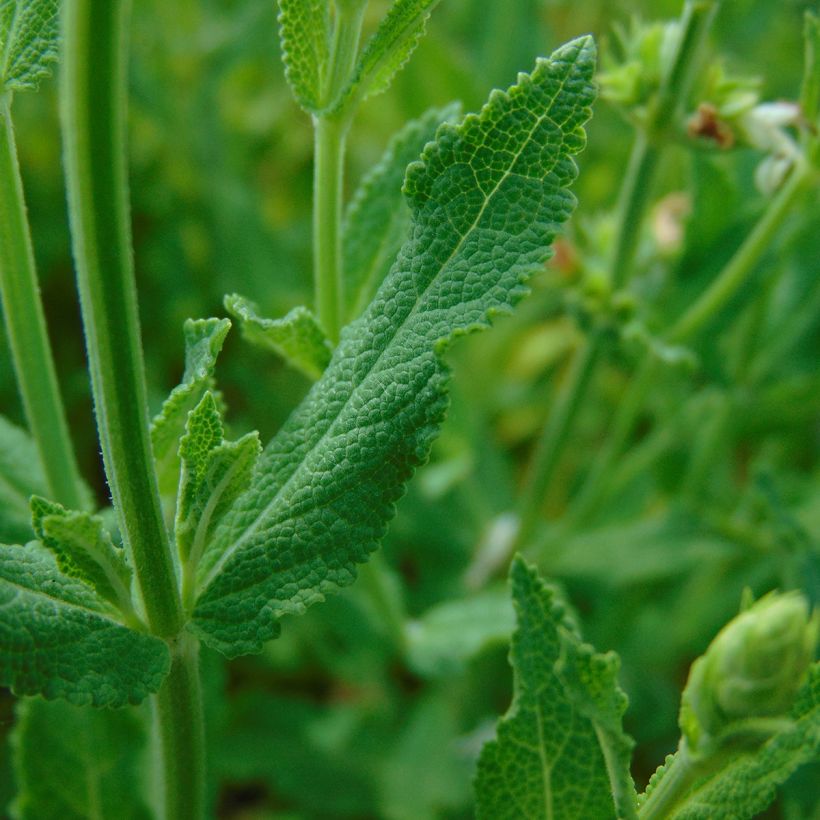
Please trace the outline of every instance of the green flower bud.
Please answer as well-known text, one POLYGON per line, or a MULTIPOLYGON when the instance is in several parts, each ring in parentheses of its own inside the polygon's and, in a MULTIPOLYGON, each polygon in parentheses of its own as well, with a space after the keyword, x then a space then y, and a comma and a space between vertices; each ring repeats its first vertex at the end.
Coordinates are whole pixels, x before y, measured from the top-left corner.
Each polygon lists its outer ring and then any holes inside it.
POLYGON ((798 593, 770 593, 733 619, 717 636, 704 654, 693 664, 682 699, 680 726, 689 747, 695 753, 708 753, 734 730, 754 719, 786 716, 815 654, 820 626, 819 613, 811 614, 807 601, 798 593))

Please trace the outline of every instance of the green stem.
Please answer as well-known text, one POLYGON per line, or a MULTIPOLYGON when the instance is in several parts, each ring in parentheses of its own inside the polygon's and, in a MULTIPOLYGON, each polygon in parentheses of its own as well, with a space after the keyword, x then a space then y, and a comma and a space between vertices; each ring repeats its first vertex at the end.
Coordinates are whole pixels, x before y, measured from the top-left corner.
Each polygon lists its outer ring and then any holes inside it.
POLYGON ((71 0, 64 8, 64 53, 61 82, 61 105, 70 221, 97 421, 106 473, 126 548, 131 556, 151 632, 168 640, 172 653, 171 670, 155 700, 165 785, 166 816, 170 818, 202 818, 204 801, 203 724, 195 642, 189 636, 177 637, 184 622, 168 534, 163 521, 150 442, 145 383, 131 247, 125 147, 126 59, 127 1, 71 0))
POLYGON ((10 100, 7 95, 0 104, 0 292, 15 372, 28 425, 36 443, 50 493, 53 499, 70 508, 83 510, 87 505, 86 494, 73 450, 60 394, 41 301, 10 112, 10 100))
POLYGON ((171 668, 158 694, 154 699, 154 720, 161 743, 163 762, 161 771, 165 798, 165 820, 201 820, 205 815, 205 741, 202 714, 203 710, 199 668, 199 643, 191 636, 183 633, 179 639, 171 642, 171 668))
POLYGON ((319 322, 334 344, 339 338, 340 318, 343 314, 344 299, 342 269, 341 226, 342 222, 344 158, 347 124, 334 118, 317 117, 314 122, 315 136, 313 219, 314 289, 319 322))
POLYGON ((665 820, 672 815, 672 811, 685 797, 701 773, 700 768, 694 763, 683 740, 677 752, 666 765, 664 773, 647 798, 639 807, 638 816, 641 820, 665 820))

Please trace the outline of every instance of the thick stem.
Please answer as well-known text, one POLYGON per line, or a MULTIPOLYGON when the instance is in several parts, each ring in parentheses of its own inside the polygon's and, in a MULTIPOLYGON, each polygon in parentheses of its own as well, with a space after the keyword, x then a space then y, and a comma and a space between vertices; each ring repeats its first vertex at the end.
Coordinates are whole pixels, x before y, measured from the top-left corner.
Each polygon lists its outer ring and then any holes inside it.
POLYGON ((314 121, 315 138, 313 210, 313 240, 315 300, 320 323, 333 342, 338 341, 340 324, 344 304, 341 237, 344 160, 347 123, 335 118, 316 117, 314 121))
POLYGON ((664 820, 670 817, 673 809, 677 806, 691 788, 700 773, 699 767, 695 765, 683 740, 677 752, 666 765, 665 772, 644 803, 639 807, 638 816, 641 820, 664 820))
POLYGON ((86 495, 73 450, 60 394, 41 301, 9 106, 10 100, 7 95, 0 104, 0 292, 8 337, 17 381, 27 422, 36 443, 50 493, 53 499, 70 508, 83 510, 87 505, 86 495))
POLYGON ((194 637, 183 633, 179 639, 171 642, 172 660, 170 672, 154 701, 154 720, 161 743, 163 762, 161 774, 163 780, 165 820, 201 820, 205 815, 205 741, 202 714, 203 710, 199 668, 199 645, 194 637))

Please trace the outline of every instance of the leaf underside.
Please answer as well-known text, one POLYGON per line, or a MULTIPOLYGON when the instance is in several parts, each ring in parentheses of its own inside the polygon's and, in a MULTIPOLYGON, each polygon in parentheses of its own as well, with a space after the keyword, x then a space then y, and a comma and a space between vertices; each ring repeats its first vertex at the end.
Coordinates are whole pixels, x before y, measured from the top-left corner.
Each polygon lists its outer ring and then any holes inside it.
POLYGON ((510 575, 517 620, 510 656, 515 675, 515 696, 508 714, 499 722, 496 739, 485 744, 479 758, 476 779, 477 817, 498 820, 524 818, 579 819, 636 818, 636 797, 629 770, 632 741, 621 729, 621 719, 628 701, 616 682, 620 662, 613 653, 596 654, 590 646, 582 643, 551 589, 518 557, 512 564, 510 575))
POLYGON ((282 52, 285 65, 285 76, 298 103, 308 112, 317 112, 322 106, 323 82, 329 59, 329 21, 327 0, 279 0, 280 12, 279 18, 282 52))
POLYGON ((115 706, 138 703, 150 693, 157 691, 169 667, 169 654, 166 644, 158 638, 131 630, 116 621, 114 611, 85 584, 61 574, 52 555, 36 541, 24 546, 0 546, 0 684, 8 686, 18 695, 40 694, 49 699, 62 698, 76 705, 115 706))
POLYGON ((583 129, 593 97, 594 43, 589 36, 563 46, 506 92, 496 91, 479 114, 467 116, 459 126, 445 125, 407 172, 405 190, 413 214, 410 235, 387 278, 362 318, 346 327, 328 369, 260 457, 257 481, 227 515, 199 568, 199 596, 190 627, 203 641, 229 655, 257 651, 276 632, 275 620, 288 613, 299 613, 330 591, 354 581, 356 564, 365 561, 382 537, 409 476, 426 457, 445 413, 447 372, 440 355, 452 337, 487 326, 493 315, 508 312, 526 292, 525 280, 549 258, 549 245, 575 205, 568 187, 578 173, 572 158, 586 143, 583 129))
POLYGON ((2 63, 0 70, 0 80, 4 89, 15 91, 36 88, 40 80, 50 73, 52 64, 57 60, 58 45, 59 7, 58 0, 0 0, 0 52, 2 63))

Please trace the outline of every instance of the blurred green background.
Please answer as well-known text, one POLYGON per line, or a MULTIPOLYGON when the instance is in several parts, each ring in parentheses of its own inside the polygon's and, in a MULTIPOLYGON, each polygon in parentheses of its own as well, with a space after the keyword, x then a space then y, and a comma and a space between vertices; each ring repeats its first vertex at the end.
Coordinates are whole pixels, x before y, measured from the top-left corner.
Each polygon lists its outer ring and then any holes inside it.
MULTIPOLYGON (((207 658, 213 789, 220 816, 256 818, 470 817, 470 778, 475 755, 510 699, 511 674, 505 658, 511 617, 503 586, 490 578, 477 592, 466 582, 479 550, 502 531, 540 429, 584 329, 565 308, 567 279, 593 275, 604 251, 634 131, 621 112, 601 100, 595 109, 575 191, 580 203, 558 265, 535 282, 533 296, 491 332, 459 342, 449 358, 454 370, 452 409, 429 464, 416 476, 387 538, 380 572, 294 621, 264 655, 231 662, 207 658), (469 601, 460 611, 439 608, 450 598, 469 601), (397 637, 384 607, 408 627, 397 637)), ((817 304, 820 245, 816 191, 788 220, 750 287, 693 346, 695 367, 668 366, 657 379, 612 492, 592 519, 567 525, 565 513, 605 436, 637 355, 628 342, 611 343, 543 504, 544 525, 530 556, 565 588, 590 642, 623 657, 622 683, 631 698, 626 727, 637 741, 634 770, 640 786, 676 743, 678 698, 690 663, 737 608, 743 588, 801 587, 815 603, 820 592, 820 370, 820 311, 799 310, 817 304), (763 376, 746 380, 734 364, 755 320, 754 353, 763 376), (694 492, 682 483, 687 464, 700 447, 708 465, 694 492), (709 439, 710 423, 723 414, 722 427, 709 439)), ((183 319, 224 314, 222 295, 240 292, 273 316, 311 300, 310 232, 312 129, 284 84, 273 0, 141 0, 133 7, 130 118, 131 191, 138 289, 152 412, 181 377, 183 319)), ((388 93, 365 104, 349 136, 348 194, 406 120, 457 98, 471 111, 560 42, 591 31, 607 55, 614 24, 678 16, 680 1, 444 0, 433 14, 426 38, 388 93)), ((750 149, 698 151, 683 143, 666 151, 652 205, 678 193, 691 211, 680 242, 664 247, 652 210, 642 242, 635 290, 656 330, 675 318, 734 251, 768 201, 753 187, 752 172, 761 156, 750 149)), ((69 250, 54 81, 14 102, 17 137, 40 276, 64 396, 83 469, 104 505, 107 498, 98 452, 69 250)), ((802 15, 814 2, 731 0, 719 12, 710 47, 734 76, 759 77, 761 100, 796 99, 802 70, 802 15)), ((216 369, 233 435, 257 428, 268 440, 310 385, 275 357, 246 345, 234 331, 216 369)), ((772 811, 771 817, 819 817, 811 785, 819 771, 798 773, 772 811)), ((3 414, 23 423, 5 341, 0 352, 0 397, 3 414)), ((390 4, 371 0, 366 26, 373 27, 390 4)), ((0 700, 2 725, 11 725, 11 700, 0 700)))

